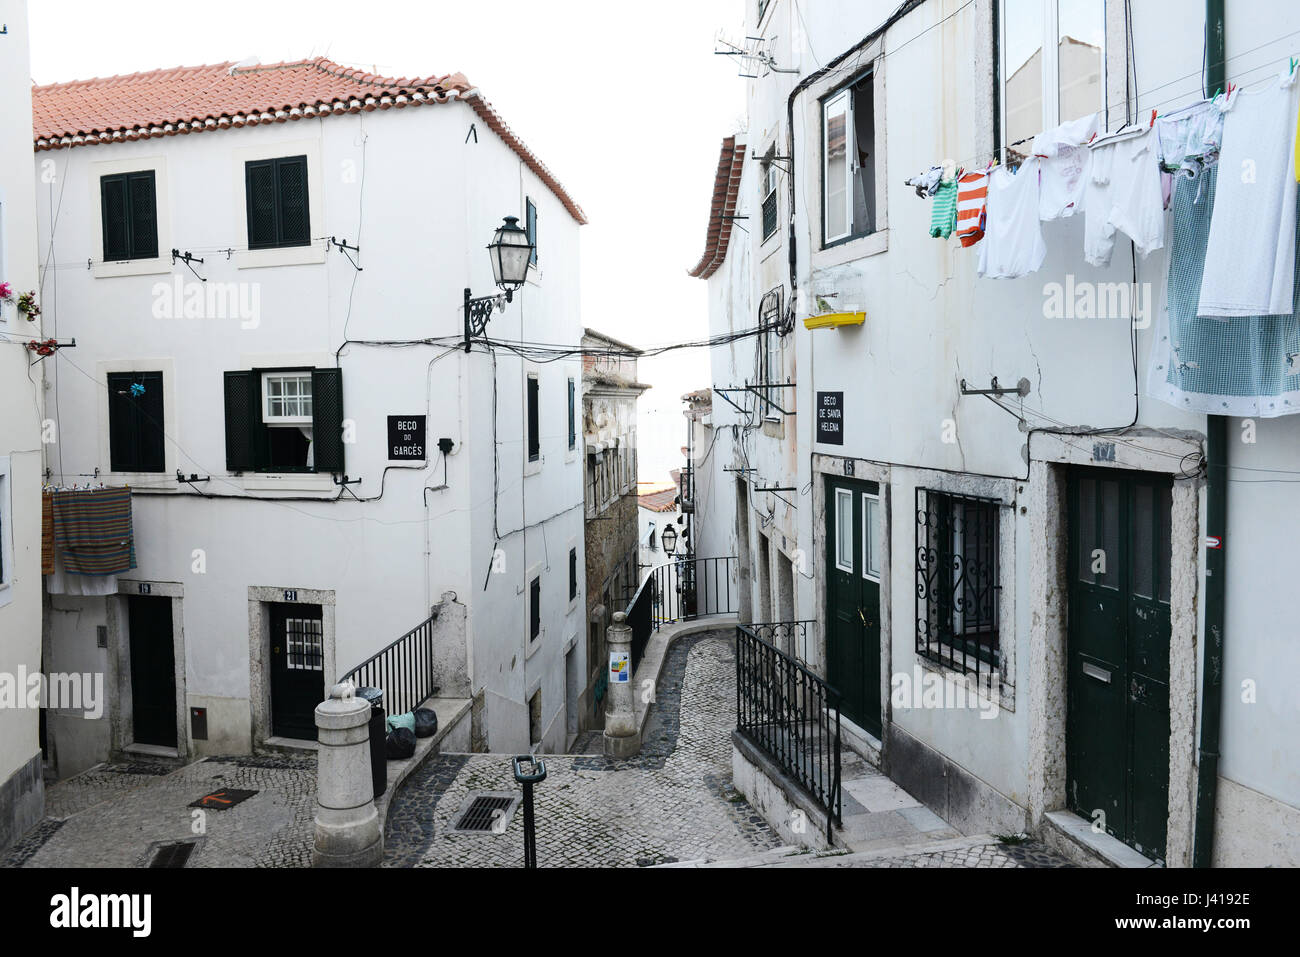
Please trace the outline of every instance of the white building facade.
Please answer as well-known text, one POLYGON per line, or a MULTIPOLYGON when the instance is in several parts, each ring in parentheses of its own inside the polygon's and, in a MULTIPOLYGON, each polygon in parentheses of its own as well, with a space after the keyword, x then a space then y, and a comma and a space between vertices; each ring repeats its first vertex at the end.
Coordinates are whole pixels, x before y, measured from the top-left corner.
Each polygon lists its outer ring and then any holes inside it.
POLYGON ((46 462, 53 483, 131 486, 137 567, 93 593, 49 595, 45 655, 61 669, 105 673, 109 704, 102 721, 69 711, 50 714, 54 758, 61 776, 130 750, 189 758, 314 737, 310 713, 332 683, 432 616, 434 681, 440 696, 473 699, 473 744, 479 750, 565 749, 566 671, 584 673, 583 589, 569 580, 583 564, 582 464, 571 435, 578 362, 535 363, 478 338, 467 352, 464 297, 497 294, 485 247, 505 217, 517 217, 536 245, 528 282, 488 320, 485 336, 507 341, 577 342, 582 330, 578 307, 578 206, 461 75, 412 81, 368 76, 319 59, 288 64, 216 66, 36 88, 37 178, 41 186, 40 245, 50 263, 43 274, 60 338, 77 337, 76 355, 63 354, 45 407, 60 429, 46 462), (183 118, 165 111, 185 102, 183 118))
MULTIPOLYGON (((2 850, 40 820, 43 814, 43 765, 38 733, 41 699, 30 698, 30 682, 41 674, 41 530, 40 493, 42 458, 41 392, 45 363, 26 347, 31 341, 48 339, 44 317, 29 320, 17 305, 22 294, 35 291, 38 306, 42 299, 37 271, 35 190, 32 184, 33 158, 25 137, 13 134, 0 142, 0 282, 9 286, 10 300, 0 302, 0 498, 0 840, 2 850)), ((0 39, 0 112, 19 132, 31 114, 31 98, 27 6, 25 0, 0 1, 0 19, 9 29, 0 39)))
MULTIPOLYGON (((797 4, 792 0, 747 0, 742 34, 766 38, 749 87, 748 133, 724 141, 718 176, 736 180, 734 197, 713 203, 707 264, 711 333, 763 330, 714 353, 714 393, 733 387, 739 410, 715 399, 713 472, 733 486, 743 618, 816 622, 808 664, 840 691, 846 740, 963 832, 1033 832, 1082 855, 1182 865, 1300 864, 1300 729, 1288 687, 1300 670, 1294 627, 1277 595, 1293 571, 1286 545, 1300 530, 1294 479, 1300 472, 1299 419, 1267 410, 1227 421, 1227 527, 1211 527, 1206 460, 1213 417, 1153 398, 1147 378, 1168 353, 1169 216, 1163 249, 1131 255, 1123 235, 1106 267, 1084 262, 1084 215, 1042 223, 1046 257, 1041 269, 1017 280, 978 277, 979 250, 930 236, 932 205, 904 181, 947 160, 968 170, 1015 158, 1016 141, 1095 109, 1103 133, 1200 100, 1207 10, 1195 4, 1134 5, 1125 31, 1126 4, 1099 0, 992 0, 797 4), (1225 615, 1219 626, 1207 585, 1207 534, 1212 546, 1226 543, 1225 615), (1205 676, 1222 665, 1222 722, 1206 721, 1205 676), (1060 311, 1053 304, 1086 287, 1118 307, 1060 311), (714 237, 733 214, 749 218, 719 251, 714 237), (1086 838, 1098 820, 1110 843, 1086 838), (1097 570, 1096 551, 1120 563, 1097 570)), ((1226 3, 1226 80, 1258 90, 1286 67, 1300 15, 1291 5, 1226 3)))

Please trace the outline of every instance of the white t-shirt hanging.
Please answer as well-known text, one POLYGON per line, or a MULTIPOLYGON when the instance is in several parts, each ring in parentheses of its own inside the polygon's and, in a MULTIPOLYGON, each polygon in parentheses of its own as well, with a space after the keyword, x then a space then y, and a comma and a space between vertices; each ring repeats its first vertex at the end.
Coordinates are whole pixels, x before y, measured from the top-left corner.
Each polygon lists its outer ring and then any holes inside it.
POLYGON ((993 169, 989 177, 986 211, 985 239, 980 244, 978 275, 989 278, 1016 278, 1038 270, 1044 261, 1046 253, 1039 216, 1039 160, 1030 156, 1014 175, 1001 165, 993 169))
POLYGON ((1084 259, 1093 266, 1107 266, 1110 262, 1117 233, 1122 232, 1132 240, 1138 252, 1145 256, 1164 245, 1164 203, 1156 131, 1148 127, 1102 140, 1090 147, 1092 156, 1082 204, 1085 212, 1084 259))
POLYGON ((1096 113, 1062 124, 1052 130, 1043 132, 1036 136, 1031 147, 1033 154, 1040 157, 1041 182, 1040 187, 1040 218, 1045 221, 1072 216, 1081 206, 1091 153, 1085 144, 1098 132, 1100 114, 1096 113))
POLYGON ((1297 182, 1292 165, 1296 138, 1298 91, 1292 72, 1261 90, 1235 92, 1225 110, 1222 150, 1198 309, 1199 316, 1240 317, 1288 314, 1293 311, 1297 182))

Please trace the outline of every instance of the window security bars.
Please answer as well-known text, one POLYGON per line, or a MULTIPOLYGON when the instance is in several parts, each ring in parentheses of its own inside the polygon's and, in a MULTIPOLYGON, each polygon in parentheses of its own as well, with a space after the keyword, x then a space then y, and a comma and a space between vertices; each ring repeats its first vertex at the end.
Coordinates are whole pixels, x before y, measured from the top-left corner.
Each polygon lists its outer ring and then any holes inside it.
POLYGON ((920 488, 916 489, 916 653, 960 672, 989 675, 1001 665, 999 641, 999 512, 1001 501, 920 488))

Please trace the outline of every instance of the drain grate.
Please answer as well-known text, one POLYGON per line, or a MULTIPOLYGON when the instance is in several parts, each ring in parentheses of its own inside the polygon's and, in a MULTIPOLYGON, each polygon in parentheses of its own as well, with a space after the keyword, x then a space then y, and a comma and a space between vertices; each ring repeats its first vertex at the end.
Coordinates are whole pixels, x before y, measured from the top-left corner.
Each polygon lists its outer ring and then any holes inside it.
POLYGON ((462 809, 450 830, 464 832, 490 832, 503 833, 518 798, 511 795, 479 795, 473 797, 462 809))
POLYGON ((194 842, 174 842, 159 846, 149 865, 150 868, 183 868, 191 856, 196 846, 194 842))

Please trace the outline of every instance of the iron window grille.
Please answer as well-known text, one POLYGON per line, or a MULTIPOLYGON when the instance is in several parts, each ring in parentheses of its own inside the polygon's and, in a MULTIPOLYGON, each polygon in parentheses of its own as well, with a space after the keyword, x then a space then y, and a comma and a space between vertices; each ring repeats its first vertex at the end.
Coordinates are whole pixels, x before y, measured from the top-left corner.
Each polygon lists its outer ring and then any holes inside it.
POLYGON ((158 258, 158 237, 155 170, 145 170, 100 177, 103 248, 103 257, 106 262, 158 258))
POLYGON ((919 655, 965 674, 989 674, 1001 666, 999 635, 999 521, 1001 501, 920 488, 916 489, 916 650, 919 655))
POLYGON ((323 671, 323 644, 322 621, 318 619, 291 618, 286 621, 287 669, 300 670, 323 671))

